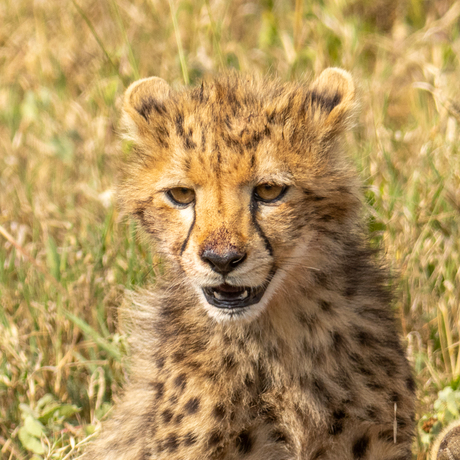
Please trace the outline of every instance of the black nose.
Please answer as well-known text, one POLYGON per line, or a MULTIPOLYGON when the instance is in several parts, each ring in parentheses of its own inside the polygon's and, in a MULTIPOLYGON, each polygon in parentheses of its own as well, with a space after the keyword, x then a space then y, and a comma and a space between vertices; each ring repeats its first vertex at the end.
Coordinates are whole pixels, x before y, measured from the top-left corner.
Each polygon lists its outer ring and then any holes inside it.
POLYGON ((225 275, 229 273, 233 270, 245 260, 247 255, 244 253, 233 251, 222 254, 219 254, 211 250, 205 250, 201 255, 202 260, 209 264, 212 270, 220 274, 225 275))

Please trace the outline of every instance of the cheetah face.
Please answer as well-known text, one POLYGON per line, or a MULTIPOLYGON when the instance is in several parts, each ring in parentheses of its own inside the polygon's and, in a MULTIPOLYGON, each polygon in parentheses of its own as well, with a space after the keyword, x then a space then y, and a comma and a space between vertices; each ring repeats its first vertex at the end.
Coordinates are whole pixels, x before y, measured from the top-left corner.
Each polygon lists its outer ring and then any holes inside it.
MULTIPOLYGON (((354 95, 354 88, 350 75, 339 69, 328 69, 310 86, 264 82, 253 78, 244 79, 229 75, 211 81, 191 90, 174 91, 162 80, 155 77, 136 82, 126 91, 124 103, 124 120, 128 137, 134 145, 120 190, 122 204, 154 239, 157 251, 175 264, 182 277, 178 282, 189 284, 211 316, 219 320, 238 319, 250 320, 261 314, 276 297, 290 295, 289 286, 281 280, 304 268, 311 255, 311 243, 318 234, 318 220, 326 214, 324 199, 329 205, 336 200, 347 201, 338 196, 341 184, 350 184, 350 177, 343 178, 339 161, 333 154, 334 139, 344 130, 354 95)), ((346 220, 348 210, 343 210, 338 218, 346 220)))
POLYGON ((277 280, 282 277, 283 257, 294 248, 300 236, 292 226, 296 197, 299 193, 294 184, 292 175, 282 169, 281 165, 272 166, 272 172, 263 171, 263 175, 258 175, 250 165, 251 157, 235 158, 232 152, 222 152, 220 162, 215 165, 216 170, 208 169, 202 178, 182 170, 177 182, 177 165, 170 172, 167 164, 161 175, 161 185, 153 191, 151 201, 143 212, 144 226, 153 230, 160 250, 181 267, 204 307, 214 317, 220 319, 248 319, 258 315, 266 306, 276 290, 277 280), (164 181, 170 177, 174 177, 174 182, 164 181))

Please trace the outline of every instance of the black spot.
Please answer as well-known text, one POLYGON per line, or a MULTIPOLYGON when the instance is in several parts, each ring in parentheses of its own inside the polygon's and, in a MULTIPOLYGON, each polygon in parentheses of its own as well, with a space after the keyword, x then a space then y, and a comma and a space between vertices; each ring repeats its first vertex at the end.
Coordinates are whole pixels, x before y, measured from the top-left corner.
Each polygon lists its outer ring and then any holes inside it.
POLYGON ((373 391, 379 392, 385 388, 383 385, 375 380, 371 380, 367 382, 366 383, 366 387, 372 390, 373 391))
POLYGON ((163 445, 165 449, 171 451, 169 452, 173 452, 176 451, 179 446, 179 442, 177 436, 173 434, 170 434, 165 440, 163 445))
POLYGON ((333 421, 329 428, 329 434, 332 435, 337 435, 342 433, 343 431, 343 426, 345 417, 346 419, 346 414, 344 410, 340 409, 335 411, 334 412, 332 416, 333 417, 333 421))
POLYGON ((184 437, 184 445, 187 446, 195 445, 198 439, 197 435, 191 432, 188 432, 184 437))
POLYGON ((374 360, 376 364, 385 369, 389 376, 394 377, 395 375, 398 371, 398 365, 394 362, 390 356, 384 355, 380 353, 374 355, 373 360, 374 360))
POLYGON ((369 443, 369 438, 366 434, 354 442, 352 449, 353 456, 357 459, 363 459, 368 449, 369 443))
POLYGON ((220 374, 216 371, 215 370, 211 371, 207 371, 204 373, 205 377, 212 381, 216 381, 218 379, 219 375, 220 374))
POLYGON ((173 416, 173 414, 171 410, 168 409, 162 412, 162 417, 165 424, 168 424, 171 420, 173 416))
POLYGON ((409 376, 406 380, 406 385, 410 392, 415 393, 416 388, 416 384, 414 378, 411 376, 409 376))
POLYGON ((184 136, 184 132, 183 121, 184 121, 183 116, 180 112, 176 117, 175 121, 176 131, 177 135, 182 136, 180 137, 184 136))
POLYGON ((340 193, 345 194, 351 193, 348 187, 344 186, 341 186, 337 187, 336 191, 340 193))
POLYGON ((148 122, 148 118, 151 111, 155 103, 154 99, 150 96, 142 100, 142 104, 141 105, 136 107, 136 111, 148 122))
POLYGON ((193 149, 195 149, 197 145, 196 144, 192 139, 191 135, 187 135, 185 138, 184 143, 184 148, 188 150, 193 149))
POLYGON ((379 419, 380 410, 378 409, 374 406, 370 406, 366 408, 366 413, 367 417, 370 421, 377 422, 379 419))
POLYGON ((332 306, 331 302, 326 301, 324 300, 320 300, 319 304, 322 311, 323 311, 328 313, 332 311, 332 306))
POLYGON ((187 382, 187 375, 184 373, 179 374, 174 380, 174 383, 175 387, 180 389, 180 393, 181 392, 185 389, 187 382))
POLYGON ((238 450, 241 454, 247 454, 251 452, 253 446, 253 442, 250 434, 248 430, 244 430, 237 436, 236 441, 236 446, 238 450))
POLYGON ((242 398, 242 395, 240 390, 235 390, 231 396, 231 398, 230 400, 233 405, 236 405, 240 403, 242 398))
POLYGON ((335 219, 334 218, 331 214, 328 213, 323 215, 319 218, 319 221, 324 222, 331 222, 335 219))
POLYGON ((373 335, 369 332, 362 329, 360 329, 354 334, 357 341, 361 346, 372 346, 374 343, 374 335, 373 335))
POLYGON ((136 437, 134 436, 132 436, 128 438, 126 442, 128 444, 126 445, 132 446, 136 441, 136 437))
POLYGON ((164 367, 166 359, 164 358, 166 357, 158 357, 155 362, 158 369, 162 369, 164 367))
POLYGON ((222 366, 226 369, 224 370, 229 371, 233 370, 236 365, 236 363, 233 355, 231 354, 224 356, 222 363, 222 366))
POLYGON ((332 335, 333 347, 336 352, 338 352, 342 349, 343 349, 345 345, 345 341, 344 337, 338 332, 336 331, 332 333, 332 335))
POLYGON ((399 429, 403 429, 407 427, 408 425, 408 421, 400 416, 398 415, 396 418, 397 425, 399 429))
POLYGON ((245 377, 244 384, 247 388, 253 387, 255 383, 255 381, 253 377, 248 373, 245 377))
POLYGON ((353 285, 349 285, 351 286, 347 286, 344 293, 345 297, 350 298, 356 296, 358 292, 358 289, 353 285))
POLYGON ((279 429, 274 429, 270 434, 271 439, 276 442, 279 443, 283 443, 288 444, 290 441, 288 436, 286 433, 279 429))
POLYGON ((274 406, 270 404, 266 403, 260 408, 259 413, 268 423, 273 424, 277 423, 278 421, 278 417, 277 415, 275 406, 274 406))
POLYGON ((221 403, 217 403, 219 404, 216 404, 213 410, 213 415, 218 421, 223 420, 226 414, 226 410, 224 405, 221 403))
POLYGON ((191 398, 185 405, 184 407, 185 411, 189 414, 194 414, 198 411, 200 403, 200 402, 199 398, 191 398))
POLYGON ((201 134, 201 150, 204 152, 206 148, 206 136, 205 131, 206 130, 202 129, 201 134))
POLYGON ((193 360, 191 360, 185 363, 187 367, 193 370, 197 370, 197 369, 201 368, 202 364, 200 362, 193 360))
POLYGON ((368 377, 374 377, 375 373, 368 367, 366 362, 365 361, 362 356, 361 356, 356 353, 350 353, 349 357, 354 365, 355 369, 360 373, 368 377))
POLYGON ((164 395, 164 383, 160 382, 154 382, 152 385, 155 391, 156 392, 155 397, 156 400, 160 400, 164 395))
POLYGON ((174 363, 178 363, 183 361, 186 357, 185 351, 181 350, 172 354, 172 360, 174 363))
POLYGON ((210 446, 214 446, 218 444, 222 441, 223 438, 221 433, 217 431, 215 431, 210 435, 209 440, 209 442, 210 446))
POLYGON ((180 413, 175 417, 174 422, 177 426, 178 425, 181 423, 184 417, 184 414, 180 413))

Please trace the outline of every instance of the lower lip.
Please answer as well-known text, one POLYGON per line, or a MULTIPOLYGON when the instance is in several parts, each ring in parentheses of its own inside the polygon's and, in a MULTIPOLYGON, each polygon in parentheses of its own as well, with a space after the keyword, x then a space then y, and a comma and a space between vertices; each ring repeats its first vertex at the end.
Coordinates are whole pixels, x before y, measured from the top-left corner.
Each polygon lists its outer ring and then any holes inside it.
POLYGON ((228 310, 234 310, 243 309, 260 302, 260 301, 266 290, 266 288, 258 288, 255 293, 251 292, 251 288, 247 288, 248 295, 244 298, 229 299, 219 299, 215 297, 213 291, 210 289, 202 289, 208 303, 218 308, 228 310))

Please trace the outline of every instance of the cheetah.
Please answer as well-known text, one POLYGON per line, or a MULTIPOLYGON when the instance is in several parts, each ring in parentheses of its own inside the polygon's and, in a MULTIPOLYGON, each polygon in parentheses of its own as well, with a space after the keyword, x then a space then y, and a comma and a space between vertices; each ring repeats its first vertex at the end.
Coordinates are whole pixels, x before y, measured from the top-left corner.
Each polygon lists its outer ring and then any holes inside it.
POLYGON ((193 88, 173 89, 162 79, 153 77, 134 82, 125 92, 122 121, 130 144, 118 193, 121 210, 135 218, 165 262, 165 275, 150 291, 134 293, 127 314, 132 324, 131 342, 132 362, 130 380, 112 418, 103 425, 101 437, 89 448, 84 460, 410 460, 414 420, 414 382, 393 320, 388 274, 367 242, 362 223, 361 186, 344 152, 342 136, 352 127, 358 103, 352 76, 344 70, 329 67, 312 84, 302 81, 285 83, 272 79, 231 73, 209 78, 193 88))

